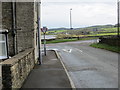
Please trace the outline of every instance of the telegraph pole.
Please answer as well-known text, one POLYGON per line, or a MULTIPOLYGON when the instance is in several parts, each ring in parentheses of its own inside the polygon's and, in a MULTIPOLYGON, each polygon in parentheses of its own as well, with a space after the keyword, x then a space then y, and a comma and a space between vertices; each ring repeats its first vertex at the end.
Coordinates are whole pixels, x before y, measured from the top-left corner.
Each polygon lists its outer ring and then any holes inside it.
POLYGON ((72 12, 71 14, 72 9, 71 7, 70 12, 70 29, 72 30, 73 29, 72 26, 72 12))
POLYGON ((40 0, 37 2, 37 17, 38 29, 38 52, 39 58, 38 56, 38 61, 40 65, 42 64, 42 60, 41 47, 41 41, 40 37, 41 33, 40 27, 41 23, 40 14, 40 7, 41 3, 40 0))
POLYGON ((117 2, 117 6, 118 12, 117 10, 118 16, 118 31, 117 29, 118 33, 118 37, 120 37, 119 34, 120 29, 119 31, 120 23, 120 15, 119 17, 120 13, 120 1, 118 0, 117 2))

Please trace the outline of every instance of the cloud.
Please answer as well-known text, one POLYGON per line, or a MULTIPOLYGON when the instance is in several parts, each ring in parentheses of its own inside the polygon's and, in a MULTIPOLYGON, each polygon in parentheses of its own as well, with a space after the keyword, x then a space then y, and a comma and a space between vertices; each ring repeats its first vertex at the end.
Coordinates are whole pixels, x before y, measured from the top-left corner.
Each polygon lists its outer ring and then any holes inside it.
MULTIPOLYGON (((116 17, 117 16, 116 9, 116 2, 112 2, 114 0, 110 0, 108 1, 112 1, 111 2, 107 2, 108 0, 104 0, 104 3, 103 1, 102 3, 103 0, 102 0, 101 0, 101 3, 99 2, 76 2, 79 1, 83 1, 81 0, 58 0, 58 2, 53 2, 57 0, 51 0, 51 3, 50 0, 49 1, 49 3, 47 2, 43 3, 42 8, 42 25, 45 26, 43 25, 50 27, 69 27, 69 21, 70 8, 74 9, 72 11, 72 18, 73 26, 75 27, 79 27, 92 25, 99 24, 115 24, 117 22, 116 17), (70 2, 67 2, 68 1, 70 2)), ((85 0, 87 1, 89 0, 85 0)), ((91 0, 93 1, 95 0, 91 0)))
POLYGON ((42 0, 42 2, 116 2, 113 0, 42 0))

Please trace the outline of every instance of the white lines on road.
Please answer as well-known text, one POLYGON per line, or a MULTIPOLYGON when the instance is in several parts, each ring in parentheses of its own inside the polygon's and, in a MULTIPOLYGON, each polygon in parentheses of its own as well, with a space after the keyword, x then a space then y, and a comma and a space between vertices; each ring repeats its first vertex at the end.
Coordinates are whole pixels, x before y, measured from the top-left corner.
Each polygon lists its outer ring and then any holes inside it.
POLYGON ((82 50, 78 49, 78 51, 83 52, 82 50))
POLYGON ((75 48, 73 49, 62 49, 63 51, 68 53, 72 53, 73 50, 78 51, 82 53, 83 51, 79 49, 75 48))
POLYGON ((70 53, 72 52, 72 49, 66 50, 68 49, 61 49, 64 51, 70 53))
POLYGON ((75 48, 73 49, 82 53, 83 51, 80 49, 75 48))
POLYGON ((72 49, 70 49, 69 52, 70 54, 72 51, 72 49))

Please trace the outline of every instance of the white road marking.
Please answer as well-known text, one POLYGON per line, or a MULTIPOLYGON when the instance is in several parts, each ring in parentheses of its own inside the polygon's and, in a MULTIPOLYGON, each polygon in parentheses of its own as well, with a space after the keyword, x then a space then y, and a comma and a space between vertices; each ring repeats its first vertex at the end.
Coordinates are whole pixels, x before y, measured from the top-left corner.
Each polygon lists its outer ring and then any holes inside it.
POLYGON ((72 51, 72 49, 70 49, 69 52, 70 54, 72 51))
POLYGON ((75 48, 76 50, 82 53, 83 51, 80 49, 75 48))
POLYGON ((72 49, 67 50, 65 49, 61 49, 64 51, 70 53, 72 52, 72 49))
POLYGON ((82 52, 84 51, 80 50, 78 51, 82 52))
MULTIPOLYGON (((60 49, 53 48, 49 48, 46 50, 54 50, 58 51, 60 49)), ((44 49, 43 50, 44 52, 44 49)))
POLYGON ((65 49, 61 49, 66 52, 68 51, 65 49))

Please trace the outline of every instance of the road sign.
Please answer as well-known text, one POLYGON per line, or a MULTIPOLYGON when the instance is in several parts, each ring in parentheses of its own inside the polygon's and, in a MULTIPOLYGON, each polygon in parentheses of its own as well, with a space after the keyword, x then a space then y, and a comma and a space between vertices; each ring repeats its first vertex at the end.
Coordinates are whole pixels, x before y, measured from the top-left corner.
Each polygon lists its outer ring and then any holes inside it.
POLYGON ((47 27, 42 27, 44 28, 41 28, 42 33, 43 31, 44 37, 44 53, 46 57, 46 38, 45 40, 46 31, 48 30, 47 27))
POLYGON ((46 33, 47 29, 48 31, 47 27, 43 27, 42 29, 41 27, 41 31, 44 33, 46 33))

